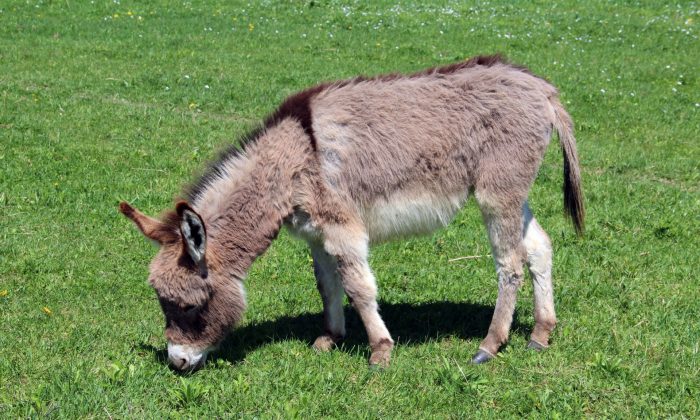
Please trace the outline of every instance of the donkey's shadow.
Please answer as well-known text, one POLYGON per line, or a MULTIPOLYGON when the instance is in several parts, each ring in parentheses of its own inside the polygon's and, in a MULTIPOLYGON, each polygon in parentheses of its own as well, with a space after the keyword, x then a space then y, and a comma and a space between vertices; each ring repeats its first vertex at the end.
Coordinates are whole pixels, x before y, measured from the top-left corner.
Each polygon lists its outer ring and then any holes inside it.
MULTIPOLYGON (((480 339, 486 336, 493 313, 493 306, 462 302, 400 303, 379 302, 381 315, 397 345, 419 345, 441 337, 452 336, 464 339, 480 339)), ((322 333, 323 317, 321 313, 304 313, 293 316, 284 316, 274 320, 248 324, 233 331, 209 357, 209 361, 224 360, 235 364, 244 360, 247 354, 267 344, 288 340, 299 340, 311 345, 318 335, 322 333)), ((367 337, 362 323, 356 312, 346 305, 345 309, 347 336, 339 348, 343 351, 364 353, 365 357, 369 357, 367 337)), ((158 362, 167 363, 167 351, 143 344, 140 348, 151 352, 158 362)), ((515 334, 525 334, 527 328, 519 322, 516 309, 511 330, 515 334)))
MULTIPOLYGON (((487 306, 471 303, 439 302, 412 304, 379 302, 381 315, 394 339, 398 345, 419 345, 440 337, 453 336, 464 339, 485 338, 493 313, 493 306, 487 306)), ((284 316, 271 321, 251 323, 232 332, 221 344, 218 350, 209 357, 211 361, 222 359, 235 364, 245 359, 246 355, 260 347, 270 343, 288 340, 300 340, 311 345, 318 335, 322 333, 323 317, 321 313, 306 313, 294 316, 284 316)), ((347 335, 340 347, 341 351, 355 352, 360 351, 369 356, 368 342, 363 324, 355 311, 346 306, 345 310, 347 335)), ((525 327, 518 322, 517 310, 513 319, 512 331, 516 334, 524 333, 525 327)))

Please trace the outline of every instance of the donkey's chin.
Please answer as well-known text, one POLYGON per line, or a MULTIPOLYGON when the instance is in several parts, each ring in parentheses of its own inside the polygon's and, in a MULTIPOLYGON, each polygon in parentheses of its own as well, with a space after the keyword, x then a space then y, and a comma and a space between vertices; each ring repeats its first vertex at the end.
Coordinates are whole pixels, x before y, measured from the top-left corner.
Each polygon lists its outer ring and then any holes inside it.
POLYGON ((168 342, 168 359, 171 366, 177 370, 182 371, 194 371, 204 366, 207 357, 212 348, 199 349, 189 345, 183 345, 175 344, 168 342))

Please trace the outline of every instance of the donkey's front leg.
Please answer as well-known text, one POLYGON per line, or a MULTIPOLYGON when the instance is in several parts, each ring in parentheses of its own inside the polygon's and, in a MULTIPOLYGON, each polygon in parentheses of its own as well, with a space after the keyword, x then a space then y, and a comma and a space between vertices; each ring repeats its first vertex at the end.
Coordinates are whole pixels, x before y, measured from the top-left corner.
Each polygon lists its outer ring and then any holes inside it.
POLYGON ((342 286, 337 268, 337 262, 336 258, 328 254, 321 245, 313 244, 310 247, 314 263, 314 272, 317 282, 317 286, 322 298, 323 304, 324 326, 324 334, 320 335, 315 341, 313 346, 316 350, 323 351, 331 350, 345 335, 345 322, 343 308, 343 303, 344 291, 342 286))
POLYGON ((369 364, 385 367, 389 364, 394 343, 378 311, 376 282, 367 260, 368 239, 364 233, 360 234, 355 230, 344 228, 334 228, 331 235, 326 236, 325 248, 328 253, 336 257, 338 271, 343 287, 353 306, 360 316, 366 329, 371 350, 369 364))
POLYGON ((377 289, 374 277, 366 260, 351 256, 338 256, 338 266, 344 288, 354 307, 359 314, 366 329, 371 349, 371 355, 369 361, 370 365, 388 366, 394 343, 385 325, 378 312, 377 295, 377 289))

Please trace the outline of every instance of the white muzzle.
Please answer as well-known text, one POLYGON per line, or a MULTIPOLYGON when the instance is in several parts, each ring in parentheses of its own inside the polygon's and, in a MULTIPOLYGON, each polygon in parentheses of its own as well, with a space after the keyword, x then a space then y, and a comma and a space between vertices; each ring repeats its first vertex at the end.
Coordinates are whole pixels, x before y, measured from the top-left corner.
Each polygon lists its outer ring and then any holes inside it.
POLYGON ((181 371, 190 370, 194 370, 200 367, 205 363, 208 352, 208 349, 203 350, 197 349, 187 345, 181 345, 168 343, 168 359, 170 364, 176 369, 181 371))

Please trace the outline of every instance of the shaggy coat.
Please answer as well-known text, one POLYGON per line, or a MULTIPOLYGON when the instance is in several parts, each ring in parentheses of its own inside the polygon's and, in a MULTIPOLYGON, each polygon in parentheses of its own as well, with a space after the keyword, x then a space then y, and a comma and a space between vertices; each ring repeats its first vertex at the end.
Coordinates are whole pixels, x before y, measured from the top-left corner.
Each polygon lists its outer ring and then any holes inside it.
POLYGON ((184 200, 160 220, 149 218, 123 202, 120 209, 145 235, 163 245, 151 266, 150 282, 156 290, 165 315, 169 357, 176 369, 191 369, 203 364, 208 351, 240 320, 246 304, 242 281, 255 258, 267 249, 283 224, 310 245, 318 287, 324 304, 324 331, 313 345, 320 350, 331 349, 345 334, 343 297, 346 293, 365 325, 371 349, 370 364, 388 365, 393 341, 378 312, 376 282, 367 261, 369 244, 399 237, 430 232, 447 224, 471 194, 476 198, 487 228, 498 275, 499 293, 491 326, 472 361, 479 363, 489 360, 507 340, 518 288, 523 279, 523 263, 527 263, 534 281, 535 325, 529 346, 536 349, 545 348, 556 322, 551 281, 551 245, 548 237, 534 218, 526 200, 554 129, 558 133, 564 156, 564 204, 578 232, 583 230, 584 209, 572 122, 558 100, 557 90, 543 79, 494 55, 409 75, 392 75, 323 84, 289 97, 241 149, 231 147, 188 191, 184 200))

